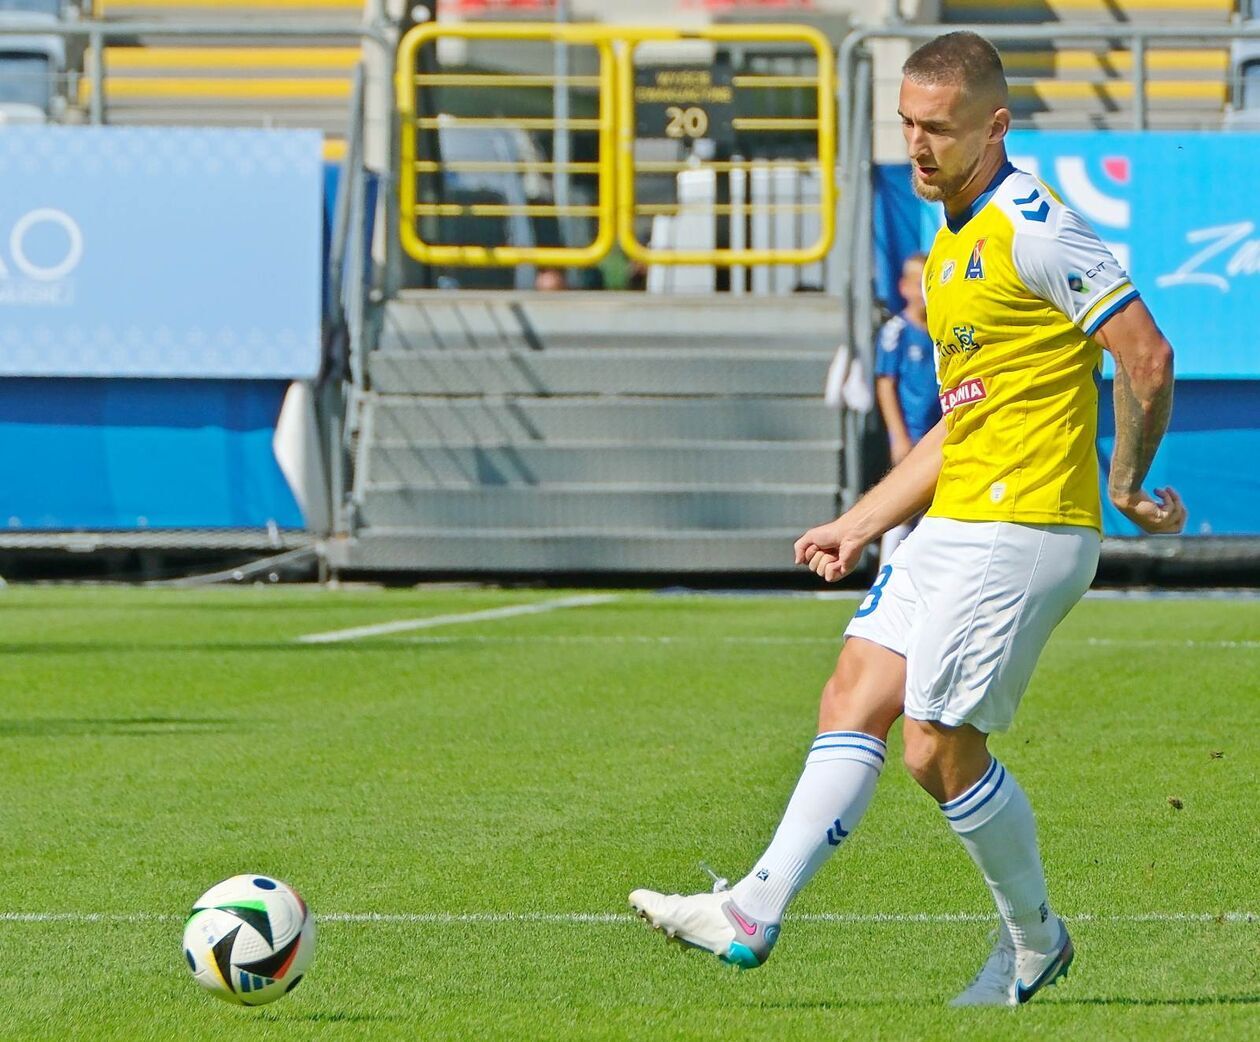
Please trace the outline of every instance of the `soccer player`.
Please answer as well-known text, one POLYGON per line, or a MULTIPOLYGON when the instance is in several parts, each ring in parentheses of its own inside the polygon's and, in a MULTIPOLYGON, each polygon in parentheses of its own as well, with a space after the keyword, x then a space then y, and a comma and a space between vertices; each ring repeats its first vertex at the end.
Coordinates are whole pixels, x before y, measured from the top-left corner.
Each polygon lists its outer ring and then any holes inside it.
POLYGON ((1171 488, 1146 494, 1141 487, 1168 421, 1172 398, 1172 351, 1127 276, 1088 225, 1041 182, 1009 164, 1003 143, 1010 121, 1003 68, 993 45, 973 33, 951 32, 918 48, 905 63, 898 106, 917 193, 944 203, 946 218, 924 267, 928 320, 938 364, 944 418, 885 479, 838 519, 807 531, 795 544, 795 558, 829 582, 849 573, 870 540, 926 508, 927 516, 884 567, 850 623, 834 673, 822 690, 819 732, 774 838, 752 870, 729 891, 683 896, 635 890, 631 906, 668 935, 748 968, 769 957, 789 902, 863 818, 885 761, 887 731, 903 713, 905 766, 937 803, 990 889, 1001 919, 997 944, 956 1005, 1017 1005, 1064 975, 1074 955, 1066 924, 1051 910, 1029 801, 1014 777, 987 749, 988 735, 1008 728, 1048 635, 1091 583, 1099 554, 1100 503, 1095 446, 1097 411, 1095 375, 1104 347, 1114 355, 1116 436, 1107 492, 1115 506, 1147 533, 1176 533, 1185 525, 1185 507, 1171 488))
MULTIPOLYGON (((876 396, 889 438, 891 462, 896 465, 907 456, 914 445, 934 427, 941 417, 932 340, 927 328, 926 305, 921 284, 926 254, 914 253, 904 260, 898 289, 906 304, 902 312, 888 320, 879 331, 875 370, 876 396)), ((910 533, 913 524, 909 522, 894 527, 884 534, 880 543, 880 564, 886 564, 900 542, 910 533)))

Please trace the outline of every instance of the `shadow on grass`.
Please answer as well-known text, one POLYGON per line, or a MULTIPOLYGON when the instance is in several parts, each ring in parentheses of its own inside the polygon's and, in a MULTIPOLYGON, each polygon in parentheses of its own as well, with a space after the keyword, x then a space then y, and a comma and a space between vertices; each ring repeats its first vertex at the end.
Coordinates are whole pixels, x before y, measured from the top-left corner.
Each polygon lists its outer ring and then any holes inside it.
POLYGON ((1086 1005, 1109 1006, 1153 1007, 1169 1006, 1174 1007, 1186 1007, 1228 1005, 1260 1005, 1260 994, 1241 994, 1235 995, 1140 998, 1125 996, 1057 999, 1054 1005, 1086 1005))
MULTIPOLYGON (((225 733, 239 727, 239 721, 229 718, 135 717, 131 718, 33 718, 0 720, 0 739, 10 738, 86 736, 152 736, 225 733)), ((252 721, 250 727, 257 726, 257 721, 252 721)))
POLYGON ((405 1018, 397 1016, 377 1014, 353 1013, 345 1011, 327 1012, 314 1012, 302 1014, 294 1014, 276 1010, 260 1013, 255 1019, 264 1020, 276 1023, 293 1023, 297 1022, 318 1023, 400 1022, 405 1018))
MULTIPOLYGON (((1132 996, 1101 996, 1077 998, 1055 998, 1031 1003, 1032 1007, 1046 1009, 1063 1006, 1172 1007, 1246 1006, 1260 1005, 1260 994, 1240 994, 1234 995, 1137 998, 1132 996)), ((884 998, 848 998, 841 1000, 797 1001, 766 1001, 753 1003, 751 1007, 760 1010, 793 1010, 837 1011, 847 1008, 870 1008, 909 1005, 902 995, 884 998)), ((909 1004, 924 1008, 939 1009, 942 1005, 934 1000, 909 1004)), ((964 1010, 959 1015, 970 1015, 974 1010, 964 1010)))

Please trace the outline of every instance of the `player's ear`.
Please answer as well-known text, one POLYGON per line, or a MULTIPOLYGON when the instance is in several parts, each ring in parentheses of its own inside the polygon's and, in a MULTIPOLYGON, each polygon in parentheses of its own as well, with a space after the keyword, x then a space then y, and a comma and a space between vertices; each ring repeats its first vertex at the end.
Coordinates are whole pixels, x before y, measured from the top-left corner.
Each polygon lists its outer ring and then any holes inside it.
POLYGON ((989 140, 989 144, 995 144, 1004 140, 1010 128, 1011 120, 1011 114, 1009 108, 1001 107, 994 112, 991 119, 989 140))

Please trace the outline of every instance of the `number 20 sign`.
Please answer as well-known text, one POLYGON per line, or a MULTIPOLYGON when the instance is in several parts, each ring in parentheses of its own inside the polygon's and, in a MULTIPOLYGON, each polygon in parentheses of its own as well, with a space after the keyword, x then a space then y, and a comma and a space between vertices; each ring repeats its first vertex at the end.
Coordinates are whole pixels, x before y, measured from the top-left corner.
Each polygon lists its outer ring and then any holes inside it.
POLYGON ((639 138, 666 138, 680 140, 708 138, 730 139, 733 113, 733 92, 729 68, 661 65, 636 67, 634 93, 636 133, 639 138))

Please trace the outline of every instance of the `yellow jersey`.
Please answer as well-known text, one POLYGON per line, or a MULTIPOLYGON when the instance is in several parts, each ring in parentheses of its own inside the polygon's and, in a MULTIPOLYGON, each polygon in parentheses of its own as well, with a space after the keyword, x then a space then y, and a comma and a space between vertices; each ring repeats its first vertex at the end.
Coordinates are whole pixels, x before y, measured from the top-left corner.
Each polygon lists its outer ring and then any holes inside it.
POLYGON ((944 224, 933 242, 923 273, 929 331, 933 341, 946 432, 943 466, 928 515, 964 520, 1102 526, 1096 446, 1098 373, 1102 348, 1091 336, 1116 310, 1138 294, 1128 277, 1095 232, 1040 181, 1007 163, 968 211, 944 224))

